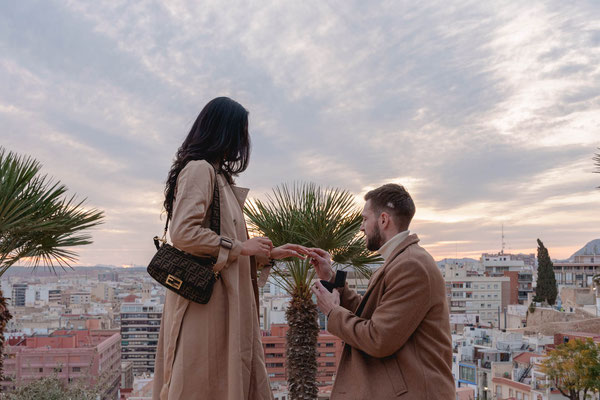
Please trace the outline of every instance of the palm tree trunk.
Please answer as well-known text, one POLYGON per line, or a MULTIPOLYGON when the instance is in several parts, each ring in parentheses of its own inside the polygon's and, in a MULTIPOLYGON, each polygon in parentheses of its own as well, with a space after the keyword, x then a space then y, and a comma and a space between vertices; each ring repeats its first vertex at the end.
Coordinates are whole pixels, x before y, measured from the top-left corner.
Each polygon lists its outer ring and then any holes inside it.
POLYGON ((310 296, 300 290, 296 289, 286 313, 289 329, 287 333, 287 343, 286 350, 289 392, 291 400, 317 400, 318 390, 316 383, 317 365, 317 342, 319 331, 317 309, 310 296))
POLYGON ((2 290, 0 290, 0 380, 2 380, 4 376, 3 366, 4 342, 5 342, 4 335, 5 327, 8 322, 12 317, 8 309, 6 299, 3 295, 2 290))

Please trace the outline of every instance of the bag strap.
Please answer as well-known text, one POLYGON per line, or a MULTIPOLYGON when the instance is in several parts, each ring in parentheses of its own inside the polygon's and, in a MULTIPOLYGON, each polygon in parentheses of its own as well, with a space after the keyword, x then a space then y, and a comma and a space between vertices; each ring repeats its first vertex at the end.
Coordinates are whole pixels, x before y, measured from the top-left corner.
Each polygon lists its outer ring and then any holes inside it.
MULTIPOLYGON (((213 192, 213 196, 210 208, 211 208, 210 217, 210 229, 214 231, 218 235, 220 235, 220 194, 218 182, 218 172, 216 168, 212 164, 215 174, 215 180, 213 192)), ((162 243, 166 243, 166 235, 167 235, 170 218, 171 217, 167 216, 163 236, 160 240, 162 243)), ((155 243, 156 245, 156 238, 155 243)))

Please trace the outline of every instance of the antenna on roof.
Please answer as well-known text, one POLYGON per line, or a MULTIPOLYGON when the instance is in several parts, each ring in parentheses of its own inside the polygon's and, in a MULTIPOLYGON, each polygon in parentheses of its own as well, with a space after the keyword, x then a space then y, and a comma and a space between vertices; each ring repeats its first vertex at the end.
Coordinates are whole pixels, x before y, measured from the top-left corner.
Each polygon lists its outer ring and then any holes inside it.
POLYGON ((504 253, 505 245, 506 245, 505 241, 504 230, 504 225, 502 222, 502 232, 501 249, 502 247, 500 254, 503 255, 504 253))

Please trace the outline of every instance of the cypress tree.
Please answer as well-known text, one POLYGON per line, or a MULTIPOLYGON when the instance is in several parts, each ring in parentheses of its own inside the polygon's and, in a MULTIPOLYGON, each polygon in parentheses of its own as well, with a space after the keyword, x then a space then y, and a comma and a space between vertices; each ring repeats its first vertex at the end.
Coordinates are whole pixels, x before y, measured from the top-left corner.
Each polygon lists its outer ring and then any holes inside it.
POLYGON ((538 274, 535 301, 541 302, 545 301, 550 305, 554 305, 557 297, 558 293, 553 265, 548 252, 543 243, 537 238, 538 246, 538 274))

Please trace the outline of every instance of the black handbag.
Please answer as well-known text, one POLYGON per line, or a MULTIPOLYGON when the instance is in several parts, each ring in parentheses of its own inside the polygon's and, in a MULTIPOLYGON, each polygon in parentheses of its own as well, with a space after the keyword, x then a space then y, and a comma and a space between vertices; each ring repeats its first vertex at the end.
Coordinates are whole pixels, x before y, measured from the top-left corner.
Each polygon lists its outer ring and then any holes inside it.
MULTIPOLYGON (((206 304, 210 299, 214 284, 220 277, 220 272, 213 269, 218 259, 209 256, 203 257, 193 255, 173 247, 166 242, 166 234, 168 229, 169 219, 167 216, 163 238, 156 236, 152 239, 158 251, 151 260, 146 271, 159 283, 168 289, 187 299, 197 303, 206 304)), ((210 218, 210 229, 220 236, 220 200, 216 174, 210 218)))

